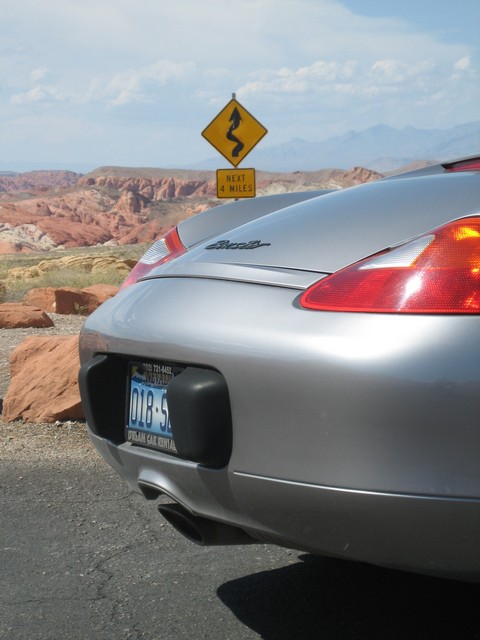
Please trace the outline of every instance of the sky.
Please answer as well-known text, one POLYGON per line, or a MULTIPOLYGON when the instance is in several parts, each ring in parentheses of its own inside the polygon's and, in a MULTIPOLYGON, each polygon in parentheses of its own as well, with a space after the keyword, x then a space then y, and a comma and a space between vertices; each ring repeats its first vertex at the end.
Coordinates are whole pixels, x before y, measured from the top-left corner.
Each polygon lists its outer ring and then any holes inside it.
POLYGON ((269 130, 258 146, 273 146, 299 137, 313 142, 383 123, 398 128, 408 127, 445 129, 480 119, 480 2, 473 0, 207 0, 16 0, 7 4, 4 0, 0 25, 0 170, 35 168, 49 169, 82 167, 87 170, 106 165, 138 167, 186 167, 219 154, 200 134, 235 94, 238 101, 269 130))

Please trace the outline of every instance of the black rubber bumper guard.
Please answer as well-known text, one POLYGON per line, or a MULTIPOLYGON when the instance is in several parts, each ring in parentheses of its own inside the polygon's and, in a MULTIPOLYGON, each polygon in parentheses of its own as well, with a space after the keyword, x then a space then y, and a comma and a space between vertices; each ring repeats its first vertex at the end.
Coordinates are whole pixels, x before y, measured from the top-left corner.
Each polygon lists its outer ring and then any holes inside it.
MULTIPOLYGON (((227 465, 232 452, 232 421, 228 388, 224 377, 216 370, 188 366, 171 380, 167 388, 167 400, 173 436, 179 457, 211 467, 221 468, 227 465)), ((92 432, 117 444, 125 443, 126 404, 128 377, 128 360, 117 356, 99 354, 82 365, 79 375, 80 392, 87 422, 92 432)))

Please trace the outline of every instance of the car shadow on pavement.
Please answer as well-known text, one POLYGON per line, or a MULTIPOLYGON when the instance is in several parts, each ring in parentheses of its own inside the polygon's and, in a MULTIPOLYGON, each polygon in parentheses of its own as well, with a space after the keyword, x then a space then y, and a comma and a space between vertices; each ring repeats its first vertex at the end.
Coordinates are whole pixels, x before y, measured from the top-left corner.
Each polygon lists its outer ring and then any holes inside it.
POLYGON ((267 640, 293 640, 307 638, 314 640, 389 640, 440 639, 471 640, 480 638, 480 584, 438 579, 349 562, 303 555, 297 563, 283 568, 251 575, 227 582, 218 589, 218 596, 240 621, 267 640))

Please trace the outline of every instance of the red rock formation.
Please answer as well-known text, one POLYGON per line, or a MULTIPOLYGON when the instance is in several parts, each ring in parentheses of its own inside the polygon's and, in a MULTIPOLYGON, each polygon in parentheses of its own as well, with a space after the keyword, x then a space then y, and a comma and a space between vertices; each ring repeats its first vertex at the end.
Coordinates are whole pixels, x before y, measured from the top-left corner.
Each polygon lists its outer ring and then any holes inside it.
POLYGON ((49 191, 69 188, 74 186, 81 175, 70 171, 58 170, 40 170, 4 176, 0 176, 0 192, 6 192, 11 193, 15 192, 26 193, 39 193, 49 191))
POLYGON ((141 170, 112 168, 98 170, 79 179, 77 183, 78 187, 93 186, 138 194, 146 200, 165 201, 176 199, 203 197, 216 197, 216 184, 214 172, 179 172, 181 176, 171 175, 176 172, 155 169, 141 170), (137 172, 138 176, 131 175, 137 172))
POLYGON ((82 315, 87 315, 91 313, 108 298, 113 296, 118 291, 118 287, 113 287, 106 285, 95 285, 84 289, 68 288, 55 288, 51 287, 41 288, 35 288, 28 291, 25 297, 25 302, 29 304, 38 306, 39 308, 49 312, 67 315, 75 314, 82 315))
POLYGON ((77 336, 56 336, 40 337, 32 336, 23 341, 14 351, 10 358, 10 367, 11 379, 3 404, 2 418, 7 421, 22 419, 28 422, 39 423, 45 422, 50 423, 58 420, 79 419, 84 417, 78 389, 78 378, 79 364, 77 336))
POLYGON ((362 167, 355 167, 348 171, 344 172, 339 176, 340 180, 348 181, 349 186, 360 184, 377 180, 384 176, 381 174, 376 172, 362 167))
POLYGON ((0 305, 0 329, 31 327, 33 328, 50 327, 54 325, 52 319, 40 308, 29 304, 19 303, 4 303, 0 305))
MULTIPOLYGON (((63 172, 35 172, 24 174, 24 183, 19 176, 3 178, 3 188, 13 185, 12 189, 20 186, 38 195, 30 198, 20 197, 14 203, 5 201, 0 207, 0 253, 25 252, 50 249, 59 246, 67 247, 90 246, 113 241, 122 244, 151 242, 190 215, 218 204, 214 171, 171 171, 159 169, 136 169, 104 167, 82 177, 66 172, 71 180, 76 180, 74 188, 59 190, 55 176, 51 176, 52 190, 42 195, 48 175, 63 172), (34 183, 30 176, 35 173, 41 173, 43 182, 34 183)), ((380 174, 357 167, 350 171, 328 170, 284 174, 278 173, 257 172, 257 194, 263 194, 325 188, 341 188, 380 178, 380 174)), ((5 192, 11 200, 16 191, 5 192)))
POLYGON ((97 300, 98 306, 104 302, 118 293, 119 287, 111 285, 101 284, 96 284, 82 289, 82 291, 90 295, 94 296, 97 300))

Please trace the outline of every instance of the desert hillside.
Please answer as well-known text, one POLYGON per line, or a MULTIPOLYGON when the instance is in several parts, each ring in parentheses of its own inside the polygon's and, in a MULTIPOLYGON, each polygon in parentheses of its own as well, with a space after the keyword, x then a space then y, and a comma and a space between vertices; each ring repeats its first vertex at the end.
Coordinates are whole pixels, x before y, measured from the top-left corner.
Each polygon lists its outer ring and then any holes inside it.
MULTIPOLYGON (((85 175, 64 171, 39 171, 17 174, 0 175, 0 254, 26 253, 64 248, 136 244, 152 241, 183 219, 225 202, 216 198, 215 171, 201 171, 103 167, 85 175)), ((310 172, 278 173, 257 172, 257 195, 326 188, 337 189, 377 179, 382 175, 360 167, 347 170, 329 169, 310 172)))

